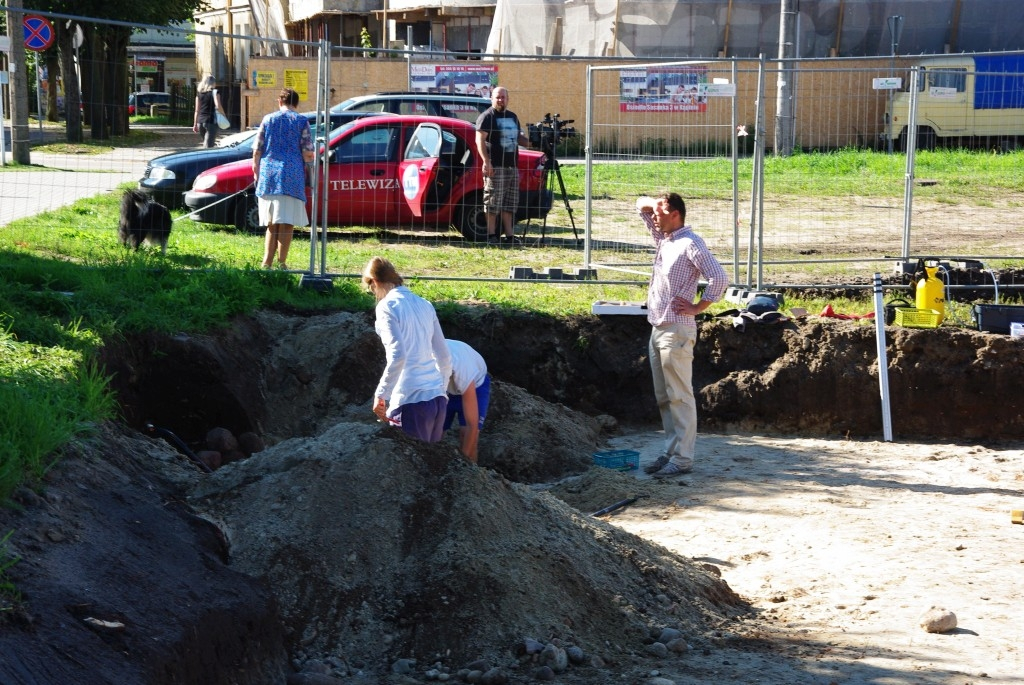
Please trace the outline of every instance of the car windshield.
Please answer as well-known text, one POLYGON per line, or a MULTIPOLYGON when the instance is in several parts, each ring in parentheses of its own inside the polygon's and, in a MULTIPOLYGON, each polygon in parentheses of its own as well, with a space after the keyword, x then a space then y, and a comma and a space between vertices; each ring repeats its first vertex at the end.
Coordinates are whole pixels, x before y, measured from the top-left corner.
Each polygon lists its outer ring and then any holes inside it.
POLYGON ((357 102, 356 98, 350 98, 332 107, 330 111, 333 112, 338 112, 345 111, 353 107, 357 102))
POLYGON ((231 144, 231 147, 242 150, 246 149, 250 149, 254 146, 256 139, 256 131, 252 131, 251 134, 246 137, 231 144))
POLYGON ((254 128, 219 138, 216 144, 218 148, 236 147, 243 144, 251 145, 258 130, 254 128))

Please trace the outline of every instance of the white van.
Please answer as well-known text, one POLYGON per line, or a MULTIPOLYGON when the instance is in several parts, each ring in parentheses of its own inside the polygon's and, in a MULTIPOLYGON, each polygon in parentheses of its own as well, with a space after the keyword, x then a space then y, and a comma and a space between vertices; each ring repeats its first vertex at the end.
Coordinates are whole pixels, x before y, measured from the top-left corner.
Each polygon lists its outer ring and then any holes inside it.
MULTIPOLYGON (((935 57, 921 60, 919 66, 916 121, 918 149, 933 149, 940 143, 948 146, 1016 148, 1024 139, 1024 53, 1007 53, 996 55, 968 55, 935 57)), ((910 72, 904 76, 903 89, 892 94, 891 109, 887 106, 882 137, 891 136, 896 149, 905 149, 909 124, 910 96, 910 72)))

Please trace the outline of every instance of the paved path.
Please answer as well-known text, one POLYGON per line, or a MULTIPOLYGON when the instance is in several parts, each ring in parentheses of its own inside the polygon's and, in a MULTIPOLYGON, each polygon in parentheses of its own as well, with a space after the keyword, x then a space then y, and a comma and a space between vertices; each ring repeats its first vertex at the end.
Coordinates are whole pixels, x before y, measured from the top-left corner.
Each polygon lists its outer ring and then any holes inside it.
MULTIPOLYGON (((126 182, 136 182, 143 176, 148 161, 160 155, 194 147, 198 137, 187 127, 152 127, 161 133, 161 139, 154 146, 131 148, 116 148, 107 153, 92 155, 55 154, 32 151, 29 158, 33 167, 0 169, 0 227, 14 220, 56 209, 71 204, 80 199, 111 191, 126 182)), ((8 148, 7 163, 11 161, 8 148)))

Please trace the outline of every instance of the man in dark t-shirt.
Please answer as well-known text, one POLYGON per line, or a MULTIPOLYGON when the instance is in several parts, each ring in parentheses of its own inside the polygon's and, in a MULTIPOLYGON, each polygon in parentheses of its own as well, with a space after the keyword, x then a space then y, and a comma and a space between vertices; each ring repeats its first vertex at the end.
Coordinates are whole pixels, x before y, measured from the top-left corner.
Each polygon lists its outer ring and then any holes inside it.
POLYGON ((517 160, 519 145, 528 146, 529 142, 521 130, 517 116, 507 108, 508 92, 506 88, 498 86, 492 91, 491 98, 492 106, 483 112, 476 121, 476 139, 478 152, 483 160, 482 171, 484 178, 484 204, 487 222, 488 242, 499 242, 497 220, 500 214, 503 235, 500 243, 510 245, 518 244, 519 240, 514 235, 513 219, 517 208, 519 189, 517 160))

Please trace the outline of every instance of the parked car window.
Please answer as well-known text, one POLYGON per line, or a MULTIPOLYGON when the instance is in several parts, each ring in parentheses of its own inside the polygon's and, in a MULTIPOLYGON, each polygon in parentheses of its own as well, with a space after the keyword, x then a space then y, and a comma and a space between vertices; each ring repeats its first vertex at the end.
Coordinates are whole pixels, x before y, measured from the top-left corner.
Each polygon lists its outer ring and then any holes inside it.
POLYGON ((332 152, 331 159, 332 163, 344 164, 351 163, 375 163, 391 161, 393 159, 399 131, 399 127, 379 127, 361 131, 343 140, 332 152))
POLYGON ((388 103, 381 101, 369 101, 359 104, 358 111, 379 112, 391 111, 387 108, 388 103))
POLYGON ((405 159, 420 159, 439 156, 440 140, 440 129, 426 126, 420 126, 412 137, 405 154, 405 159))
POLYGON ((405 115, 410 114, 423 115, 427 115, 431 113, 424 103, 417 101, 402 101, 398 103, 398 113, 405 115))
POLYGON ((449 103, 441 102, 440 107, 444 115, 461 119, 472 122, 475 122, 478 117, 489 106, 483 104, 475 105, 471 105, 455 103, 449 103))

